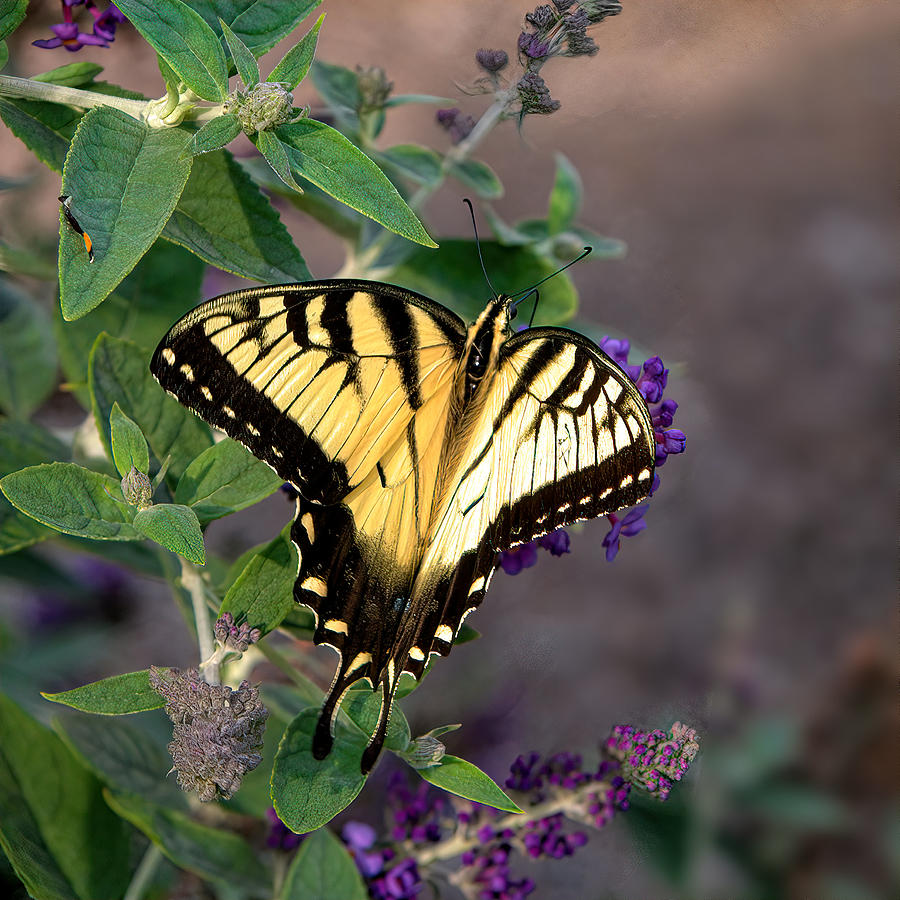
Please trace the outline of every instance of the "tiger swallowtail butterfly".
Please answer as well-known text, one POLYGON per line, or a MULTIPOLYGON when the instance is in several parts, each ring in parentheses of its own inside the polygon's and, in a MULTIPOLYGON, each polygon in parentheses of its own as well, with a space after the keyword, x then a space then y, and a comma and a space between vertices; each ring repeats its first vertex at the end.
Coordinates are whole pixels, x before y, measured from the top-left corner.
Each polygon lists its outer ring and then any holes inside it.
POLYGON ((404 670, 421 679, 430 654, 448 655, 463 619, 482 602, 501 552, 572 523, 633 505, 648 495, 653 479, 656 440, 645 400, 626 374, 590 339, 561 327, 536 327, 514 334, 510 327, 512 298, 495 296, 469 327, 451 310, 417 293, 384 283, 350 280, 326 281, 256 288, 226 294, 203 303, 175 324, 152 355, 151 370, 162 386, 193 412, 242 443, 299 493, 291 535, 301 559, 293 596, 316 614, 315 643, 331 645, 341 657, 315 731, 312 753, 321 760, 332 750, 334 719, 345 691, 363 677, 382 690, 381 714, 360 765, 365 774, 379 757, 399 676, 404 670))

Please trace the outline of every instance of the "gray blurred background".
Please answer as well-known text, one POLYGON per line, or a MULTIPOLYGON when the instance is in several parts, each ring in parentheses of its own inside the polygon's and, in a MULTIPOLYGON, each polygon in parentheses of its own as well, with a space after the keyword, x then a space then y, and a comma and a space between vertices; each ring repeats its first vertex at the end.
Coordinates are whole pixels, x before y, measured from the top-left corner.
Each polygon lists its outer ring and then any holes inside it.
MULTIPOLYGON (((557 150, 579 168, 586 188, 581 224, 628 242, 623 261, 579 264, 571 273, 581 292, 580 320, 660 354, 672 371, 667 394, 681 403, 675 423, 688 434, 687 453, 668 461, 643 534, 624 543, 614 564, 602 558, 603 520, 572 530, 572 554, 558 560, 542 553, 537 566, 511 578, 499 572, 484 607, 469 620, 484 636, 441 661, 406 706, 415 730, 462 720, 449 746, 501 780, 510 761, 521 751, 592 750, 614 723, 664 728, 677 718, 701 729, 704 751, 664 828, 643 812, 617 820, 569 861, 519 868, 539 881, 538 896, 572 898, 880 897, 892 894, 887 842, 899 832, 880 801, 896 784, 894 541, 896 448, 895 387, 897 31, 900 7, 886 2, 634 0, 593 32, 601 51, 592 59, 554 60, 543 71, 560 111, 497 128, 477 155, 497 170, 507 194, 493 206, 507 221, 544 212, 557 150), (819 792, 843 810, 829 825, 824 811, 808 798, 819 792), (776 801, 754 806, 761 784, 774 785, 776 801)), ((481 46, 513 50, 525 8, 496 0, 369 4, 328 0, 317 56, 332 63, 384 66, 397 92, 448 95, 476 118, 487 102, 457 91, 477 76, 472 53, 481 46)), ((89 662, 92 677, 155 663, 189 665, 195 652, 174 626, 164 594, 140 583, 134 613, 109 658, 89 662)), ((18 242, 55 240, 58 180, 2 132, 3 174, 35 176, 28 193, 3 200, 2 230, 18 242)), ((21 45, 12 52, 24 75, 82 58, 106 64, 108 78, 135 89, 162 92, 152 58, 130 54, 140 43, 123 28, 111 50, 87 49, 74 58, 21 45)), ((254 511, 212 524, 210 538, 232 553, 274 534, 291 509, 277 496, 254 511)), ((328 277, 341 263, 340 246, 291 209, 282 214, 315 276, 328 277)), ((412 105, 390 113, 382 146, 411 141, 448 148, 430 107, 412 105)), ((432 197, 425 216, 436 237, 471 234, 458 185, 432 197)), ((38 15, 22 38, 46 36, 38 15)), ((296 100, 316 104, 315 95, 300 88, 296 100)), ((47 4, 46 22, 56 21, 56 4, 47 4)), ((332 658, 318 649, 324 672, 332 658)))

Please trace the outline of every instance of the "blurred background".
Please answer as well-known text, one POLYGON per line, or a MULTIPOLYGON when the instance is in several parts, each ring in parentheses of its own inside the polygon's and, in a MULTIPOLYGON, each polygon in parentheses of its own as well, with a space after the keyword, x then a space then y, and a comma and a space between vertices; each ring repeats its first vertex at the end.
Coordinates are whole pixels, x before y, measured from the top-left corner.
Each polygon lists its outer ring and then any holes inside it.
MULTIPOLYGON (((557 559, 542 553, 537 565, 514 577, 498 573, 486 604, 469 622, 484 635, 441 661, 405 706, 415 731, 462 720, 448 746, 502 781, 511 760, 527 750, 592 752, 614 723, 666 728, 677 719, 701 730, 701 757, 665 807, 635 805, 569 861, 519 866, 538 881, 538 895, 562 898, 827 898, 859 900, 897 895, 898 819, 885 802, 896 786, 895 404, 897 250, 896 153, 898 5, 872 0, 643 1, 595 29, 597 57, 550 61, 543 73, 561 110, 498 127, 477 154, 498 172, 507 192, 493 207, 508 222, 544 211, 558 150, 573 160, 585 183, 581 224, 628 243, 628 257, 571 269, 582 300, 578 323, 660 354, 671 370, 668 392, 680 405, 675 424, 688 434, 687 452, 667 462, 643 532, 607 564, 599 544, 608 526, 602 519, 572 530, 571 555, 557 559)), ((47 589, 38 597, 7 561, 0 566, 5 688, 21 699, 149 664, 190 665, 196 654, 164 589, 113 570, 57 555, 59 569, 87 590, 47 589)), ((441 94, 477 118, 487 101, 458 91, 478 75, 472 55, 480 46, 514 50, 525 8, 498 0, 372 4, 328 0, 317 58, 342 65, 383 66, 397 93, 441 94)), ((58 3, 36 4, 11 48, 12 74, 29 75, 78 59, 103 63, 107 78, 132 89, 162 93, 155 62, 134 34, 122 27, 111 50, 87 48, 77 56, 30 47, 58 17, 58 3)), ((55 251, 59 182, 4 129, 0 134, 3 176, 28 179, 24 188, 0 195, 0 233, 13 244, 55 251)), ((229 555, 274 535, 293 509, 278 495, 252 510, 212 524, 208 540, 229 555)), ((340 245, 289 206, 281 213, 315 277, 327 277, 341 265, 340 245)), ((409 106, 391 112, 382 145, 415 141, 446 151, 449 142, 427 106, 409 106)), ((460 185, 433 196, 424 215, 435 237, 471 235, 460 185)), ((57 393, 38 418, 49 425, 76 426, 81 417, 72 399, 57 393)), ((379 821, 377 783, 350 812, 379 821)), ((317 106, 315 94, 302 85, 294 99, 317 106)), ((319 649, 313 657, 326 673, 332 657, 319 649)), ((234 286, 219 277, 209 294, 234 286)))

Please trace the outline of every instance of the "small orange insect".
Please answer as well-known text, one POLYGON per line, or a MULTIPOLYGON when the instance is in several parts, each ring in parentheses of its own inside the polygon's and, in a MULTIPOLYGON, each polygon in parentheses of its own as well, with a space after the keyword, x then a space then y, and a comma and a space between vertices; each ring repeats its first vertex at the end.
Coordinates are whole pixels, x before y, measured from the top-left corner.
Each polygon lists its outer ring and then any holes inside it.
POLYGON ((71 229, 83 238, 90 263, 94 262, 94 256, 92 246, 92 240, 89 235, 85 232, 75 217, 71 210, 71 196, 67 195, 60 195, 58 199, 62 205, 63 213, 67 223, 71 229))

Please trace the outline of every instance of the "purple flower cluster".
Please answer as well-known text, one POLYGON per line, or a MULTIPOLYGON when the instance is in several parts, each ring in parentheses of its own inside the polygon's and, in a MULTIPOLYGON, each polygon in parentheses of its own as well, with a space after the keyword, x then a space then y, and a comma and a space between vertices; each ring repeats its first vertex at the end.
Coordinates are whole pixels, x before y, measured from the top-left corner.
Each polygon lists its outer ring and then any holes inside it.
POLYGON ((62 0, 63 23, 50 26, 55 38, 32 41, 35 46, 46 49, 63 47, 70 52, 76 52, 84 46, 92 45, 107 48, 114 39, 117 26, 127 21, 123 13, 112 2, 102 13, 91 0, 62 0), (94 20, 92 33, 81 32, 79 24, 73 21, 72 7, 84 4, 94 20))
POLYGON ((343 826, 341 837, 353 856, 359 871, 367 881, 370 895, 374 900, 411 900, 419 891, 422 885, 417 863, 412 857, 405 857, 396 862, 396 852, 390 848, 374 849, 376 834, 373 828, 365 823, 350 821, 343 826))
POLYGON ((626 725, 616 726, 603 746, 604 753, 621 763, 623 775, 632 783, 637 785, 661 800, 667 799, 674 783, 681 780, 699 750, 696 731, 676 722, 668 733, 658 729, 651 731, 641 731, 626 725))
POLYGON ((448 812, 444 796, 431 790, 427 782, 420 781, 415 791, 411 788, 404 772, 398 771, 392 777, 388 785, 389 801, 393 823, 391 839, 398 842, 407 840, 419 844, 440 841, 442 836, 440 821, 442 815, 448 812))
POLYGON ((559 556, 570 552, 570 538, 565 529, 557 529, 557 530, 538 539, 503 552, 500 556, 500 564, 506 573, 510 575, 518 574, 522 569, 531 567, 537 563, 538 556, 537 551, 539 547, 544 549, 554 556, 559 556))
POLYGON ((479 830, 479 836, 487 846, 480 848, 478 852, 468 851, 462 854, 461 861, 465 868, 460 879, 461 885, 469 885, 479 900, 521 900, 530 894, 535 890, 535 882, 529 878, 515 878, 510 869, 508 860, 513 848, 510 842, 515 832, 507 828, 495 836, 490 827, 486 826, 479 830))

